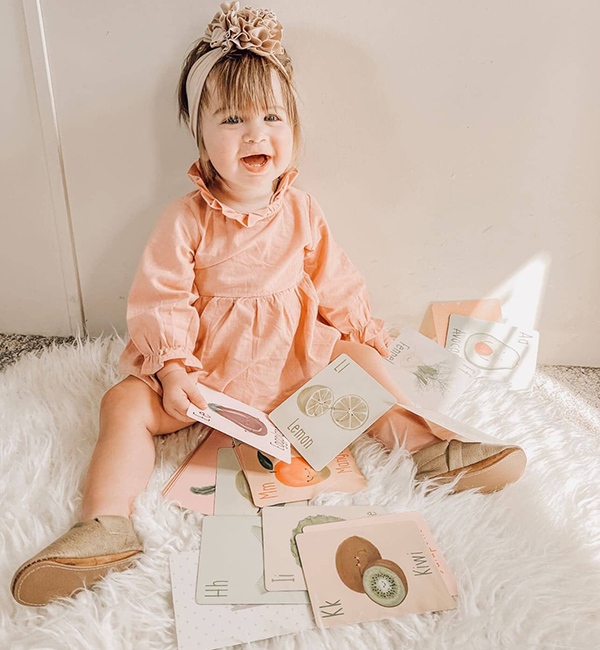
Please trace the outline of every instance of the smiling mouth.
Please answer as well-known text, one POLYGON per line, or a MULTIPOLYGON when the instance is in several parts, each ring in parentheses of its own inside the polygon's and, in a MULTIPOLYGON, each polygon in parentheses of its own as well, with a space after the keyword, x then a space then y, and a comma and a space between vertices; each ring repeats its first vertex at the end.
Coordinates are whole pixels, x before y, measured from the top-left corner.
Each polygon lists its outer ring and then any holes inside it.
POLYGON ((271 157, 267 155, 263 154, 259 154, 243 157, 241 159, 247 166, 258 169, 265 166, 271 157))

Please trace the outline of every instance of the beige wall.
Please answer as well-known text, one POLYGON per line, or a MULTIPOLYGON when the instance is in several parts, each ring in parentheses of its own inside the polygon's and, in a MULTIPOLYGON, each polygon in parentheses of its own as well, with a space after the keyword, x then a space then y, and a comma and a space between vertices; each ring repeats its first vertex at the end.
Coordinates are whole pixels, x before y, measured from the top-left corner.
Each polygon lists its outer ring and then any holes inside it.
MULTIPOLYGON (((284 44, 292 56, 303 103, 301 107, 308 144, 295 184, 319 199, 337 239, 368 280, 373 311, 389 323, 418 327, 429 301, 499 297, 507 321, 540 330, 540 363, 599 366, 600 278, 600 39, 600 5, 592 0, 515 2, 383 2, 367 5, 354 1, 283 0, 266 3, 284 24, 284 44)), ((189 45, 202 33, 220 3, 174 2, 41 0, 45 51, 33 0, 12 0, 2 8, 2 45, 11 102, 3 102, 2 186, 4 197, 0 330, 63 335, 77 325, 79 290, 89 334, 125 330, 126 299, 137 260, 153 224, 167 202, 195 188, 185 175, 196 154, 190 134, 177 126, 174 96, 180 65, 189 45)))

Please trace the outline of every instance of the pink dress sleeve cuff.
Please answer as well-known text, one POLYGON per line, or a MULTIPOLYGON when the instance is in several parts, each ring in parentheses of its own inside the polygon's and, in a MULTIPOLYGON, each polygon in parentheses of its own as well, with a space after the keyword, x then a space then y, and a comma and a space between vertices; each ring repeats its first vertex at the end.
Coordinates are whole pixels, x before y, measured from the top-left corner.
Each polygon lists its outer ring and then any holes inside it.
POLYGON ((198 370, 203 369, 201 362, 197 358, 187 350, 183 348, 162 348, 159 352, 144 356, 144 360, 141 369, 141 373, 145 375, 152 375, 159 371, 164 365, 166 361, 173 359, 182 359, 186 367, 198 370))
POLYGON ((360 343, 364 343, 380 334, 385 328, 385 323, 382 319, 371 317, 366 325, 359 329, 350 331, 347 335, 342 335, 342 340, 348 340, 360 343))

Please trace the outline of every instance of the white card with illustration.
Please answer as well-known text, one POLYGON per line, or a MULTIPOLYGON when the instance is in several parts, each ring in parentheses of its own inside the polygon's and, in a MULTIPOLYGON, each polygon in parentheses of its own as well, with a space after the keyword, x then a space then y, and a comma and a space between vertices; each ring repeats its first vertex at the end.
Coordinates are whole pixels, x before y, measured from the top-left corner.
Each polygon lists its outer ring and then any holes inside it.
POLYGON ((198 568, 198 550, 172 553, 169 558, 172 591, 178 650, 215 650, 231 646, 284 635, 291 634, 314 628, 316 624, 309 604, 262 605, 198 604, 195 600, 195 593, 198 568))
POLYGON ((527 390, 531 387, 535 373, 538 354, 539 331, 502 323, 497 323, 454 314, 450 318, 446 345, 447 349, 465 360, 474 368, 480 370, 480 376, 507 383, 510 390, 527 390))
POLYGON ((199 384, 201 392, 207 403, 207 409, 201 409, 192 404, 185 415, 229 435, 289 464, 291 457, 290 443, 270 421, 265 413, 247 404, 203 384, 199 384))
POLYGON ((249 485, 233 448, 223 448, 218 450, 215 504, 214 515, 256 515, 260 513, 260 508, 254 505, 251 495, 249 485))
POLYGON ((196 603, 203 604, 300 604, 309 602, 307 591, 270 592, 265 589, 263 552, 262 521, 261 516, 205 516, 202 521, 202 533, 196 590, 196 603))
POLYGON ((306 461, 317 471, 321 470, 375 421, 396 404, 396 398, 357 363, 343 352, 311 379, 269 413, 268 417, 285 436, 306 461))
POLYGON ((464 360, 425 336, 410 328, 405 328, 388 346, 391 355, 385 359, 385 366, 391 378, 413 404, 420 407, 446 412, 480 373, 480 371, 464 360))

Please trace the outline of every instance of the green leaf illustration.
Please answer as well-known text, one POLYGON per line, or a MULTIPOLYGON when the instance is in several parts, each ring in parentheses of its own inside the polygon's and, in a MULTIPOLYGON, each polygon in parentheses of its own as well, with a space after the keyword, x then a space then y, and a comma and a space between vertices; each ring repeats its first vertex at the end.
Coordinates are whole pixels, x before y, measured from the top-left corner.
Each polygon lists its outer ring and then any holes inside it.
POLYGON ((190 491, 195 494, 202 495, 209 495, 215 493, 216 486, 214 485, 209 485, 211 486, 195 487, 190 487, 190 491))
POLYGON ((346 521, 345 519, 335 516, 323 515, 317 514, 319 515, 309 516, 299 521, 296 527, 292 532, 292 536, 290 540, 290 546, 291 552, 295 559, 298 566, 302 567, 302 566, 296 542, 296 535, 301 534, 306 526, 323 524, 335 522, 346 521))
POLYGON ((258 450, 257 455, 258 459, 261 465, 266 469, 270 471, 274 470, 273 469, 273 464, 271 460, 269 458, 259 451, 258 450))

